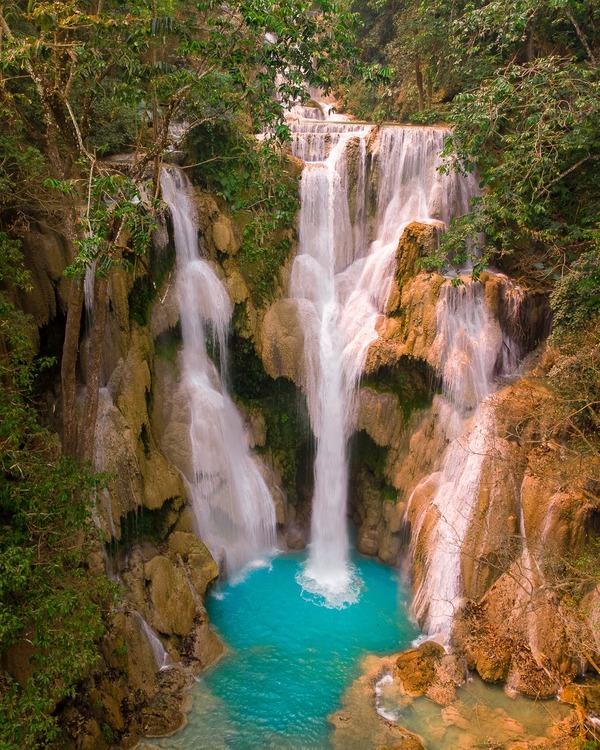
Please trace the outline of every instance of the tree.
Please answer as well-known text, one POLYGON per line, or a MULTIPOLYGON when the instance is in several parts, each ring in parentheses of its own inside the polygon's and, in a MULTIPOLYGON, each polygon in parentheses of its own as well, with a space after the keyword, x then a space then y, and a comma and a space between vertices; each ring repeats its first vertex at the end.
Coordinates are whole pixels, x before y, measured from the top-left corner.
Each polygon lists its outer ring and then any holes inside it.
MULTIPOLYGON (((12 306, 5 293, 0 293, 0 657, 21 665, 0 672, 0 747, 7 750, 39 747, 41 743, 50 744, 59 732, 55 714, 56 704, 73 693, 77 683, 98 660, 96 643, 104 631, 103 614, 112 600, 111 587, 107 579, 90 565, 89 550, 98 544, 91 516, 91 502, 97 481, 88 470, 62 455, 56 437, 40 426, 29 396, 42 362, 35 362, 30 333, 32 321, 12 306)), ((9 280, 21 286, 28 281, 20 262, 17 244, 0 232, 0 282, 9 280)))
MULTIPOLYGON (((453 61, 453 25, 466 3, 462 0, 354 0, 354 7, 360 15, 363 25, 361 32, 362 54, 366 61, 375 61, 390 69, 389 79, 375 92, 359 91, 365 102, 365 112, 381 111, 384 118, 420 121, 440 120, 439 105, 448 102, 459 89, 460 73, 453 61)), ((351 90, 346 93, 354 103, 351 90)))
POLYGON ((464 260, 466 238, 488 257, 502 258, 503 268, 546 289, 563 276, 582 253, 595 252, 598 245, 598 160, 600 156, 600 130, 598 126, 600 82, 598 55, 600 48, 599 13, 595 3, 581 2, 522 0, 509 3, 492 1, 468 10, 456 25, 457 40, 464 55, 465 78, 474 85, 455 98, 449 118, 454 131, 445 148, 450 167, 469 172, 477 170, 483 193, 474 203, 472 213, 458 221, 447 240, 458 261, 464 260), (478 241, 485 236, 485 249, 478 241))
POLYGON ((125 264, 144 252, 150 237, 159 188, 159 171, 163 154, 188 132, 206 123, 224 122, 244 111, 250 131, 266 128, 273 143, 288 137, 281 113, 288 102, 307 96, 308 85, 330 88, 341 64, 348 69, 359 64, 351 43, 354 17, 336 2, 277 2, 240 1, 225 6, 212 0, 140 0, 125 4, 112 0, 24 1, 0 4, 0 29, 2 33, 0 93, 12 133, 26 133, 43 159, 47 176, 45 186, 56 190, 54 218, 70 247, 72 283, 61 364, 63 444, 67 453, 89 459, 93 444, 107 292, 107 278, 113 266, 125 264), (96 276, 83 434, 77 440, 75 412, 76 372, 85 272, 94 265, 96 276), (126 148, 130 159, 119 163, 106 159, 107 151, 126 148), (129 144, 114 137, 115 130, 127 135, 129 144), (115 103, 121 118, 109 122, 115 103), (183 125, 183 132, 174 133, 174 124, 183 125))

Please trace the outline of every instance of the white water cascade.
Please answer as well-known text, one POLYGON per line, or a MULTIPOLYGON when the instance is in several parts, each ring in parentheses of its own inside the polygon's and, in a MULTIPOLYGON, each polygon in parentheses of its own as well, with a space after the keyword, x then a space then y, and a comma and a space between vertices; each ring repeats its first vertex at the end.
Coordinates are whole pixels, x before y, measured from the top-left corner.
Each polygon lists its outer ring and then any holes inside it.
POLYGON ((355 600, 357 593, 349 563, 346 512, 348 481, 348 441, 354 426, 354 397, 369 345, 376 337, 375 324, 386 303, 391 287, 398 241, 406 225, 412 220, 447 222, 468 209, 468 201, 475 191, 474 183, 455 174, 443 175, 437 171, 445 130, 432 128, 386 127, 377 132, 373 126, 353 123, 297 118, 292 124, 294 155, 306 162, 301 181, 300 244, 292 270, 290 297, 296 300, 304 333, 304 383, 310 418, 317 443, 309 561, 300 582, 307 591, 323 596, 328 606, 342 606, 355 600))
POLYGON ((135 611, 134 614, 146 636, 151 647, 155 662, 158 671, 163 671, 169 668, 171 664, 171 660, 162 643, 157 635, 139 612, 135 611))
POLYGON ((177 288, 183 340, 181 355, 182 377, 188 392, 190 411, 190 438, 192 457, 192 478, 188 477, 189 490, 200 536, 216 559, 232 570, 238 569, 264 552, 269 552, 275 546, 275 513, 273 501, 255 459, 249 449, 241 418, 227 391, 225 380, 228 330, 232 309, 226 290, 207 261, 199 257, 197 213, 192 198, 192 186, 180 170, 164 169, 161 177, 163 197, 172 213, 177 262, 177 288), (221 366, 221 373, 208 355, 206 336, 210 334, 218 342, 221 366))
POLYGON ((460 610, 464 594, 462 578, 462 550, 478 500, 484 461, 494 451, 495 420, 493 404, 487 398, 496 389, 495 380, 497 376, 506 374, 514 358, 506 355, 503 350, 510 345, 485 297, 483 283, 469 281, 456 287, 447 282, 442 288, 437 308, 437 332, 433 349, 442 381, 443 394, 434 400, 433 409, 437 410, 438 422, 444 426, 448 446, 443 455, 440 469, 422 480, 409 499, 407 514, 413 525, 412 538, 413 559, 418 546, 428 551, 413 605, 420 623, 425 631, 445 644, 449 641, 454 617, 460 610), (420 505, 418 497, 430 497, 430 501, 420 505))

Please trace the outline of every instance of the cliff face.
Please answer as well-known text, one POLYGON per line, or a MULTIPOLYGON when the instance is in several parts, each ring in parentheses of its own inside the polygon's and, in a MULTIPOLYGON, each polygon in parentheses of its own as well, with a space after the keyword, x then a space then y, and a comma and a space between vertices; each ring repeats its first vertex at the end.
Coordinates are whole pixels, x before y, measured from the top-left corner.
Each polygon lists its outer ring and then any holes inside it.
MULTIPOLYGON (((428 389, 422 380, 443 384, 444 372, 442 331, 438 313, 440 292, 449 283, 439 276, 414 273, 414 258, 432 251, 432 227, 412 224, 399 242, 396 281, 385 318, 379 325, 380 336, 371 346, 367 361, 367 376, 360 392, 358 429, 365 433, 377 458, 366 467, 357 456, 353 515, 359 525, 358 548, 391 563, 403 560, 410 572, 422 623, 427 626, 429 603, 419 610, 419 594, 425 590, 431 596, 432 559, 440 543, 440 516, 447 515, 439 490, 463 492, 461 514, 469 518, 463 533, 460 522, 448 523, 459 560, 462 599, 451 602, 455 610, 451 644, 485 680, 503 681, 529 695, 550 695, 587 665, 598 664, 597 585, 577 568, 598 526, 598 508, 594 489, 600 476, 598 462, 577 452, 558 428, 560 397, 551 390, 546 376, 552 364, 552 351, 542 344, 521 375, 513 375, 486 400, 486 412, 472 407, 463 413, 462 453, 482 452, 469 485, 448 479, 456 430, 452 400, 435 392, 429 406, 422 405, 428 389), (472 434, 486 421, 490 427, 475 448, 472 434), (405 269, 412 264, 413 276, 405 269)), ((547 332, 547 312, 544 300, 517 287, 502 275, 483 274, 479 280, 486 306, 496 321, 496 332, 521 360, 547 332)), ((462 368, 461 356, 469 356, 468 348, 452 359, 452 367, 462 368)), ((464 475, 475 456, 455 468, 464 475)))

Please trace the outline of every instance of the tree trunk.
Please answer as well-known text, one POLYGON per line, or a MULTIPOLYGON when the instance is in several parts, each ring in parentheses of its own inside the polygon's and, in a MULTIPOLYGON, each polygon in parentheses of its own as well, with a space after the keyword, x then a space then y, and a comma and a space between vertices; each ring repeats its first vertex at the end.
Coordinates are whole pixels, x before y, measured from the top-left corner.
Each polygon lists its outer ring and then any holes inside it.
POLYGON ((104 277, 96 277, 94 287, 94 307, 90 339, 90 345, 86 377, 86 394, 83 419, 82 423, 79 456, 81 460, 93 460, 98 403, 100 374, 102 363, 107 312, 108 279, 104 277))
POLYGON ((423 76, 421 68, 420 59, 418 55, 415 59, 415 69, 416 81, 418 90, 419 98, 419 111, 423 111, 425 108, 425 96, 423 82, 423 76))
POLYGON ((63 442, 63 449, 66 454, 72 456, 76 456, 77 440, 76 417, 75 405, 76 397, 76 368, 79 352, 79 337, 84 294, 83 281, 82 277, 75 277, 72 281, 68 305, 64 339, 62 353, 61 367, 63 442))

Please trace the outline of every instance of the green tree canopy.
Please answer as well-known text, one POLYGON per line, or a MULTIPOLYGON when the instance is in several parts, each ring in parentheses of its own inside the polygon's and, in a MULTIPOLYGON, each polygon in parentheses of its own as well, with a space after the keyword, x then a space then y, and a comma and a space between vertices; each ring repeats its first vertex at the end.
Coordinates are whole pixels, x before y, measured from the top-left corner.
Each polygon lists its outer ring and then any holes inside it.
POLYGON ((281 113, 288 102, 307 97, 309 85, 329 89, 333 82, 359 65, 352 44, 354 17, 340 2, 295 0, 239 0, 225 5, 214 0, 136 0, 127 4, 113 0, 67 0, 63 2, 22 1, 0 3, 0 97, 8 158, 0 164, 0 227, 16 231, 29 219, 24 213, 41 209, 62 232, 71 251, 73 281, 62 358, 63 444, 67 452, 89 458, 93 441, 106 295, 106 278, 112 268, 144 253, 150 238, 159 184, 159 171, 163 155, 199 127, 243 123, 247 133, 265 130, 274 144, 288 137, 281 113), (76 363, 83 294, 82 276, 95 262, 97 271, 94 320, 87 377, 86 431, 77 439, 74 417, 76 363), (33 199, 23 193, 24 187, 35 193, 33 199), (117 150, 127 157, 110 158, 117 150))

